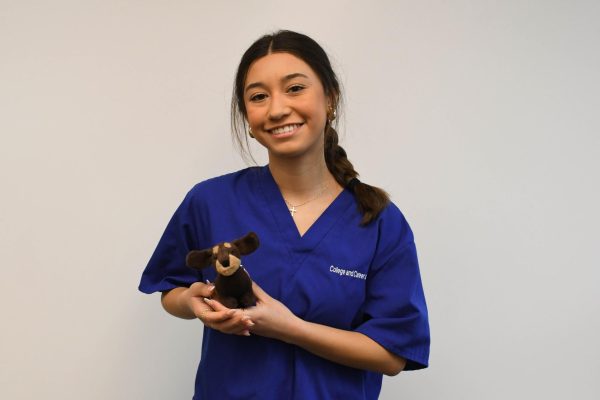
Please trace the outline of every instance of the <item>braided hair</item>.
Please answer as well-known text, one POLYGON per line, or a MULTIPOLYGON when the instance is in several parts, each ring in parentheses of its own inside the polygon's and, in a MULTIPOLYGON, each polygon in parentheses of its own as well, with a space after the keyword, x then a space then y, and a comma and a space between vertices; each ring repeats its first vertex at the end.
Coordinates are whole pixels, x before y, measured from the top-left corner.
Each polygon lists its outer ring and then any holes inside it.
POLYGON ((256 60, 274 52, 284 52, 289 53, 303 60, 314 70, 323 85, 325 93, 332 101, 325 128, 324 149, 327 168, 341 186, 349 189, 355 196, 362 217, 361 224, 366 225, 374 220, 390 201, 387 193, 381 189, 364 183, 358 180, 358 174, 349 160, 345 151, 339 144, 338 134, 334 127, 335 119, 340 107, 340 87, 339 82, 327 55, 320 45, 308 36, 296 32, 285 30, 281 30, 272 34, 263 36, 253 43, 243 55, 237 70, 232 98, 231 113, 232 135, 245 160, 252 159, 249 149, 247 130, 246 111, 243 94, 244 90, 244 85, 250 65, 256 60))

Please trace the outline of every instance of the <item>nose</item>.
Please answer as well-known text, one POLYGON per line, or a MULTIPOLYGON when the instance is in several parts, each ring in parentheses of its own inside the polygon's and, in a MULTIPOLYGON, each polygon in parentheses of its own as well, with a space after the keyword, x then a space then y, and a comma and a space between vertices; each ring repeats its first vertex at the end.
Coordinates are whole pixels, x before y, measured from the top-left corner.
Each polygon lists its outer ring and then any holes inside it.
POLYGON ((229 257, 225 257, 221 260, 220 261, 221 265, 225 268, 227 268, 229 267, 229 263, 230 263, 229 257))
POLYGON ((284 96, 278 94, 274 94, 271 96, 271 100, 269 104, 268 115, 269 119, 274 120, 279 120, 284 117, 290 114, 291 110, 284 96))

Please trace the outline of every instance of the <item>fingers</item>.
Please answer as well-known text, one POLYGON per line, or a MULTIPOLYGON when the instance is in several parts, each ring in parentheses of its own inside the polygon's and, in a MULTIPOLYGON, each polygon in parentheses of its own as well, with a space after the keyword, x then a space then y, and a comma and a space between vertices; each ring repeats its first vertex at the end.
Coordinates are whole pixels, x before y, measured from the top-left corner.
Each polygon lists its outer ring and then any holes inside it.
POLYGON ((249 317, 244 315, 240 310, 234 310, 235 312, 230 318, 224 321, 220 322, 213 323, 209 325, 212 328, 228 334, 232 334, 250 336, 250 332, 249 330, 254 324, 249 317))
POLYGON ((226 320, 233 316, 236 310, 229 309, 225 307, 217 301, 201 297, 196 297, 191 300, 194 314, 205 323, 218 323, 226 320))
POLYGON ((210 306, 213 310, 217 312, 226 311, 235 311, 235 310, 227 308, 221 303, 217 300, 207 298, 203 298, 204 302, 210 306))
POLYGON ((249 329, 255 324, 251 321, 250 317, 244 314, 243 310, 237 309, 229 309, 216 300, 207 299, 203 299, 204 306, 197 316, 205 325, 213 329, 218 330, 224 333, 249 336, 250 334, 249 329))
POLYGON ((190 295, 196 297, 210 297, 214 291, 215 287, 213 284, 200 282, 196 282, 190 286, 190 295))
POLYGON ((254 324, 249 317, 244 315, 239 309, 236 314, 230 319, 219 324, 215 324, 215 328, 222 332, 226 333, 239 335, 250 336, 250 329, 254 324))
POLYGON ((230 309, 226 307, 218 301, 209 298, 213 293, 215 286, 209 283, 196 282, 190 286, 187 301, 195 316, 203 322, 206 326, 224 333, 243 335, 250 335, 249 328, 255 326, 248 316, 238 309, 230 309))

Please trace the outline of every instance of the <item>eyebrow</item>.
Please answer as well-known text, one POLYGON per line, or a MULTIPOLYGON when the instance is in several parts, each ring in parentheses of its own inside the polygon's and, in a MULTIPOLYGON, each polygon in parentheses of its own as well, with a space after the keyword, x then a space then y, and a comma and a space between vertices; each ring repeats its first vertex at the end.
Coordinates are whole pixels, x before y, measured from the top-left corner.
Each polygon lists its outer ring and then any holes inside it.
MULTIPOLYGON (((298 73, 292 73, 284 76, 281 80, 282 83, 296 78, 300 77, 308 79, 308 76, 302 73, 296 72, 298 73)), ((257 87, 262 87, 266 86, 263 83, 259 82, 255 82, 247 85, 244 91, 246 92, 251 89, 257 87)))

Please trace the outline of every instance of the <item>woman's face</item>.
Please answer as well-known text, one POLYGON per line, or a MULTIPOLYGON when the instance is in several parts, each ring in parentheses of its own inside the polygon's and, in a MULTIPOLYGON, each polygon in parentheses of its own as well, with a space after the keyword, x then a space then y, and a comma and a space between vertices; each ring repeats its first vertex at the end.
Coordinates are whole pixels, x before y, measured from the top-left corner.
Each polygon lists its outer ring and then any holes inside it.
POLYGON ((323 156, 324 130, 329 102, 321 82, 315 72, 301 59, 289 53, 272 53, 254 61, 249 68, 244 87, 244 101, 249 125, 255 138, 268 149, 270 157, 298 157, 323 156))

